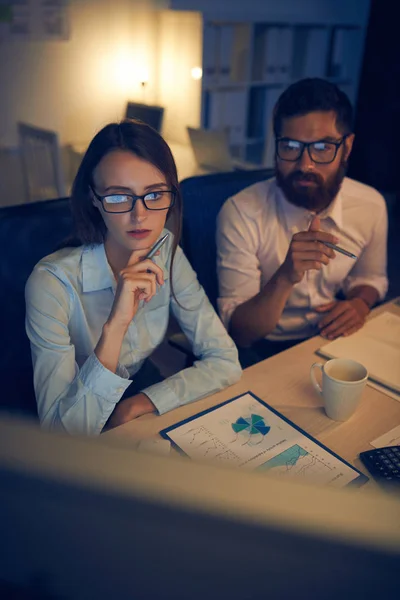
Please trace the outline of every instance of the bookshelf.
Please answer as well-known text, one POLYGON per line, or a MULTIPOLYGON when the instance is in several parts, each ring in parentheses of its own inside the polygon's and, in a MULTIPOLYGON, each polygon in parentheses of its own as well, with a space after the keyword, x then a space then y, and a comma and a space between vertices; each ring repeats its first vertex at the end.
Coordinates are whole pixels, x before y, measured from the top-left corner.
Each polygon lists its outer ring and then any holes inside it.
MULTIPOLYGON (((355 105, 365 37, 365 24, 361 22, 319 22, 315 19, 305 22, 277 20, 239 20, 213 19, 198 12, 178 11, 162 11, 174 14, 175 31, 171 31, 171 17, 164 16, 170 35, 182 39, 183 25, 180 21, 181 14, 187 27, 190 18, 191 40, 184 48, 178 46, 175 60, 181 63, 183 55, 188 62, 202 66, 203 75, 197 89, 191 88, 192 99, 198 96, 197 113, 188 106, 194 102, 185 102, 186 109, 190 114, 185 123, 179 121, 176 114, 168 134, 180 141, 186 141, 185 131, 186 125, 216 130, 224 129, 228 132, 232 156, 268 167, 273 165, 274 147, 272 131, 272 111, 278 97, 288 85, 305 77, 322 77, 330 79, 347 93, 351 101, 355 105), (201 47, 193 43, 194 36, 200 41, 201 47)), ((173 110, 166 105, 166 114, 173 110)), ((165 55, 166 49, 161 46, 160 51, 165 55)), ((187 77, 186 71, 181 77, 187 77)))
POLYGON ((205 24, 203 39, 203 69, 201 126, 207 129, 226 129, 229 133, 232 154, 238 158, 268 166, 273 165, 272 113, 274 105, 282 91, 290 84, 305 77, 325 77, 336 83, 355 101, 362 50, 361 28, 356 26, 274 23, 239 23, 214 22, 205 24))

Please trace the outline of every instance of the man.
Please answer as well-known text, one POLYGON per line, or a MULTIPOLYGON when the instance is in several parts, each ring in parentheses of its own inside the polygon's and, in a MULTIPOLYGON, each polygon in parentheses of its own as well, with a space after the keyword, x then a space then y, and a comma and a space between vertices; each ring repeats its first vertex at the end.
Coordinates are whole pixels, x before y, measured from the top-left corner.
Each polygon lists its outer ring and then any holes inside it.
POLYGON ((274 110, 274 133, 276 138, 275 177, 247 188, 226 202, 219 214, 217 236, 218 256, 217 263, 220 289, 219 306, 222 319, 239 347, 251 349, 241 353, 243 367, 256 362, 318 333, 330 340, 352 334, 362 326, 372 306, 385 296, 388 284, 386 273, 387 215, 384 198, 373 188, 345 177, 346 170, 354 139, 352 131, 352 108, 347 96, 332 83, 318 78, 302 80, 290 86, 279 98, 274 110), (325 242, 337 245, 355 255, 354 259, 331 248, 325 242), (343 299, 336 299, 340 292, 343 299))

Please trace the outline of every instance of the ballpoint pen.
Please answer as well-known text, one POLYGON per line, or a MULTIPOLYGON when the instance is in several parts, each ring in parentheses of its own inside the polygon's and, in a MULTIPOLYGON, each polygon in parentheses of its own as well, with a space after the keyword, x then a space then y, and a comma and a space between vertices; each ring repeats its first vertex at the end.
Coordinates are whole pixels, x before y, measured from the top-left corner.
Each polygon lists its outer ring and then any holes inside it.
POLYGON ((353 259, 357 259, 357 256, 350 252, 332 243, 328 242, 323 242, 325 245, 334 250, 353 259))
MULTIPOLYGON (((166 233, 163 237, 159 239, 146 255, 144 256, 143 260, 148 259, 152 259, 168 238, 170 233, 166 233)), ((141 310, 141 306, 143 306, 144 302, 142 299, 139 306, 139 310, 141 310)), ((149 273, 152 271, 148 270, 146 271, 149 273)))
POLYGON ((165 242, 169 236, 169 233, 167 233, 161 238, 160 238, 144 258, 145 259, 152 259, 165 242))

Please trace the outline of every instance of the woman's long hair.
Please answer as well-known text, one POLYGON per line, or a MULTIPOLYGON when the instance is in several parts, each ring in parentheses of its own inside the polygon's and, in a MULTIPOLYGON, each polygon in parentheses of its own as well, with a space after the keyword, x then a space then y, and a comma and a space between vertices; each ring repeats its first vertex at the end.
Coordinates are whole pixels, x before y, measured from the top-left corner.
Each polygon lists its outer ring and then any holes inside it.
POLYGON ((182 199, 179 188, 176 166, 169 146, 159 134, 151 127, 141 121, 126 119, 119 123, 110 123, 98 132, 91 142, 83 158, 72 186, 71 205, 74 227, 74 234, 81 244, 95 244, 104 242, 107 229, 99 211, 94 206, 92 202, 91 189, 93 185, 93 172, 104 156, 114 150, 130 151, 137 156, 155 166, 164 175, 168 185, 175 193, 175 203, 168 211, 167 220, 168 227, 174 235, 170 267, 171 289, 172 295, 176 299, 173 287, 173 261, 182 230, 182 199))

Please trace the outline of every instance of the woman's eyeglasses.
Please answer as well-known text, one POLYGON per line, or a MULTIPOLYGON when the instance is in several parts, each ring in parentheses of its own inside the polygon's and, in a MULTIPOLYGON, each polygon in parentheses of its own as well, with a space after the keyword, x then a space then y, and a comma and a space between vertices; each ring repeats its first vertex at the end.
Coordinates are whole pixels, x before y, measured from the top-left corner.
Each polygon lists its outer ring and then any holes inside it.
POLYGON ((166 210, 172 207, 175 201, 176 192, 172 190, 158 190, 147 193, 143 195, 138 195, 122 193, 109 194, 102 196, 96 193, 94 189, 91 188, 94 195, 102 204, 104 211, 110 213, 123 213, 132 211, 137 200, 141 200, 147 210, 151 210, 155 211, 160 210, 166 210))

